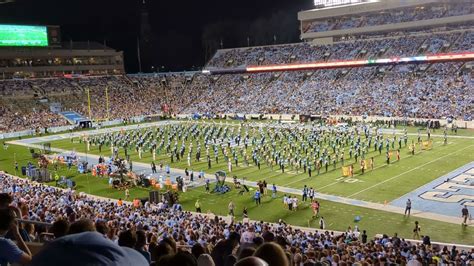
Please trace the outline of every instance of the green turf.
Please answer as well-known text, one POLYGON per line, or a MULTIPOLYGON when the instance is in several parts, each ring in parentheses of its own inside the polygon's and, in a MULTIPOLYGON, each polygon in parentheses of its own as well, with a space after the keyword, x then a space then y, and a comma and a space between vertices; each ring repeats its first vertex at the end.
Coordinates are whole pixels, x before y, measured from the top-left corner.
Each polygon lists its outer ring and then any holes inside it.
MULTIPOLYGON (((434 148, 429 151, 423 151, 412 157, 403 151, 402 161, 383 167, 383 158, 376 159, 376 167, 381 167, 362 176, 355 176, 363 182, 350 183, 335 180, 341 176, 340 169, 309 179, 304 174, 294 175, 273 171, 263 163, 262 171, 254 167, 240 168, 234 172, 240 176, 246 176, 253 180, 265 179, 270 182, 291 187, 300 188, 304 184, 314 185, 320 192, 338 195, 349 196, 372 186, 376 187, 357 194, 354 198, 380 202, 386 199, 394 199, 434 179, 447 172, 473 160, 473 139, 457 139, 451 138, 447 146, 442 146, 436 138, 434 148), (400 175, 378 186, 377 183, 400 175)), ((241 212, 244 205, 249 208, 250 219, 274 222, 280 219, 295 225, 317 227, 317 219, 311 219, 311 212, 308 206, 303 204, 297 212, 291 212, 283 208, 281 193, 274 201, 269 197, 264 197, 262 205, 257 207, 248 193, 240 197, 235 190, 225 195, 205 194, 202 187, 180 194, 180 201, 186 210, 193 210, 195 200, 199 198, 204 211, 209 210, 216 214, 223 215, 227 214, 227 204, 231 198, 237 206, 236 210, 237 218, 241 218, 241 212)), ((392 234, 396 232, 403 237, 410 238, 414 218, 406 218, 397 214, 326 201, 321 201, 322 213, 326 221, 327 228, 335 230, 345 230, 349 225, 354 226, 354 216, 359 215, 363 218, 358 224, 360 229, 367 229, 370 236, 379 233, 392 234)), ((437 241, 471 244, 474 231, 472 227, 464 228, 458 225, 424 219, 415 218, 422 224, 422 230, 431 236, 432 240, 437 241)), ((78 174, 73 170, 61 167, 58 174, 69 176, 75 180, 79 191, 110 198, 119 198, 124 196, 123 192, 108 188, 107 180, 87 175, 78 174)), ((29 161, 34 162, 27 148, 11 145, 7 151, 0 150, 0 168, 14 174, 14 156, 20 165, 24 165, 29 161)), ((73 147, 78 151, 85 150, 85 145, 71 144, 69 140, 53 142, 52 146, 68 149, 73 147)), ((132 188, 131 197, 147 197, 149 190, 142 188, 132 188)), ((224 164, 214 166, 209 172, 226 168, 224 164)), ((185 161, 171 166, 183 169, 186 165, 185 161)), ((143 161, 148 163, 151 159, 151 155, 147 154, 143 161)), ((92 147, 91 153, 98 153, 97 147, 92 147)), ((139 161, 137 155, 133 154, 134 161, 139 161)), ((162 160, 166 161, 167 157, 163 155, 162 160)), ((194 169, 199 170, 200 166, 194 169)))
MULTIPOLYGON (((346 147, 346 164, 351 161, 355 166, 355 176, 351 178, 342 178, 341 166, 339 162, 335 170, 330 164, 327 174, 322 168, 319 177, 314 169, 311 178, 301 170, 297 173, 288 167, 283 174, 276 166, 272 169, 263 162, 260 170, 254 165, 245 168, 241 155, 239 167, 235 167, 231 174, 252 181, 265 180, 269 183, 274 183, 278 186, 282 186, 300 189, 305 185, 315 188, 318 192, 368 201, 380 203, 394 200, 407 193, 437 178, 474 160, 474 139, 460 138, 448 138, 449 145, 443 145, 443 138, 433 138, 434 144, 431 150, 418 150, 414 156, 410 154, 407 146, 403 146, 401 150, 401 160, 397 162, 393 159, 390 165, 386 166, 384 151, 380 155, 371 148, 366 158, 374 157, 375 163, 375 170, 366 172, 363 176, 359 171, 359 165, 352 159, 350 161, 346 147)), ((211 151, 212 168, 208 169, 205 154, 199 163, 193 160, 192 166, 188 167, 186 158, 178 162, 171 163, 168 154, 163 152, 157 156, 157 161, 167 163, 172 167, 181 169, 188 168, 195 171, 203 170, 209 173, 213 173, 219 170, 227 170, 227 165, 222 154, 219 154, 219 164, 215 163, 211 151)), ((84 143, 80 144, 76 138, 73 143, 68 139, 52 142, 51 147, 69 150, 74 149, 79 152, 86 153, 86 147, 84 143)), ((132 161, 137 162, 151 163, 152 155, 148 152, 144 152, 142 159, 139 159, 138 154, 134 149, 129 152, 132 161)), ((110 155, 110 148, 104 146, 100 154, 98 147, 91 145, 89 153, 99 155, 110 155)), ((457 133, 470 135, 471 131, 461 130, 457 133)), ((408 143, 417 138, 416 136, 408 136, 408 143)), ((123 150, 120 149, 119 155, 124 156, 123 150)), ((442 129, 434 133, 442 134, 442 129)), ((416 128, 409 128, 410 131, 416 131, 416 128)), ((246 154, 251 154, 250 147, 246 154)), ((203 139, 199 140, 204 147, 203 139)), ((190 139, 186 145, 189 147, 190 139)), ((394 144, 397 149, 398 144, 394 144)))

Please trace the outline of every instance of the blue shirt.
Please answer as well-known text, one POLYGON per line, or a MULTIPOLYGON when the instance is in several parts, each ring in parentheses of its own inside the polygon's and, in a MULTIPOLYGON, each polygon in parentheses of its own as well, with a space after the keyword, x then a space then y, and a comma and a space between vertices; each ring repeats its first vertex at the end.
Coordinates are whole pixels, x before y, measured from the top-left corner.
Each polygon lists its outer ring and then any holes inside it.
POLYGON ((5 237, 0 237, 0 264, 1 266, 5 266, 9 263, 15 263, 19 262, 20 259, 23 252, 12 240, 4 238, 5 237))

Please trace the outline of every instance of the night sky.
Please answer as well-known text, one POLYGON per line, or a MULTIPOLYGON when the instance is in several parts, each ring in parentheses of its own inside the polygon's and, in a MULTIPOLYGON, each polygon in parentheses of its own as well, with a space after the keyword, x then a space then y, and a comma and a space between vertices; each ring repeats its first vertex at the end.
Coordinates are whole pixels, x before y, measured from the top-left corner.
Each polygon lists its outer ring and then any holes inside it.
POLYGON ((105 38, 107 46, 124 51, 126 69, 128 73, 138 72, 137 53, 137 39, 141 40, 142 72, 152 72, 152 65, 156 69, 164 66, 165 71, 181 71, 203 66, 221 44, 226 48, 247 46, 248 37, 251 46, 295 42, 299 42, 299 25, 297 18, 297 11, 311 8, 313 0, 249 0, 231 1, 225 0, 179 1, 149 0, 143 5, 142 0, 16 0, 16 3, 0 4, 0 23, 43 25, 61 25, 62 41, 85 41, 89 40, 103 43, 105 38))

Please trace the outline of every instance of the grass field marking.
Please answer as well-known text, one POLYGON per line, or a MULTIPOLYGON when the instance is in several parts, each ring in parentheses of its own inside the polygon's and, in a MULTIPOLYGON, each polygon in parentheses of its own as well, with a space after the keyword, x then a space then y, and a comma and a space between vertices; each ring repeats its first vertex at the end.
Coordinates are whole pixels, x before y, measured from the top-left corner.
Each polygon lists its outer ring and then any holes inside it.
POLYGON ((468 146, 463 148, 457 151, 449 153, 436 159, 435 159, 423 164, 416 167, 412 168, 409 170, 399 174, 383 181, 373 185, 369 187, 359 191, 348 196, 349 198, 354 196, 371 189, 385 183, 390 181, 403 175, 423 167, 432 163, 440 160, 444 158, 460 152, 469 148, 473 147, 474 145, 470 145, 468 146))
MULTIPOLYGON (((303 181, 307 179, 312 179, 312 177, 305 177, 288 183, 283 185, 285 187, 289 185, 303 181)), ((337 184, 342 182, 338 179, 344 176, 339 176, 341 177, 338 177, 335 182, 329 184, 319 188, 320 189, 321 189, 337 184)), ((382 164, 378 166, 377 166, 370 170, 371 171, 378 170, 376 169, 382 168, 387 166, 386 164, 382 164)), ((401 158, 401 160, 413 157, 413 155, 409 155, 406 157, 401 158)), ((420 152, 416 152, 415 156, 419 154, 423 153, 423 151, 418 151, 420 152)), ((333 171, 337 171, 342 168, 339 167, 335 170, 331 170, 333 171)), ((358 176, 362 174, 356 174, 353 176, 358 176)), ((316 178, 319 175, 315 175, 316 178)))

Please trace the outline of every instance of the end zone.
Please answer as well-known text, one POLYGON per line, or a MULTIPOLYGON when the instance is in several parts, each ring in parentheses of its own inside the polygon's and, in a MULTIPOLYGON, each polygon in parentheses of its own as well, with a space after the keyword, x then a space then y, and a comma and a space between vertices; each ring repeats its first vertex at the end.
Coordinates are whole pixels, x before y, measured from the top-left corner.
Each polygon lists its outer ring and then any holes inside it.
POLYGON ((461 217, 461 209, 467 204, 471 217, 474 216, 474 162, 471 162, 445 175, 440 177, 433 181, 391 202, 390 205, 404 208, 408 198, 412 201, 412 209, 419 210, 425 212, 429 212, 456 217, 461 217))

